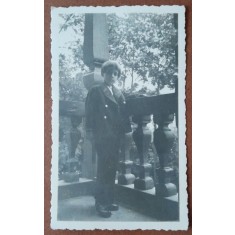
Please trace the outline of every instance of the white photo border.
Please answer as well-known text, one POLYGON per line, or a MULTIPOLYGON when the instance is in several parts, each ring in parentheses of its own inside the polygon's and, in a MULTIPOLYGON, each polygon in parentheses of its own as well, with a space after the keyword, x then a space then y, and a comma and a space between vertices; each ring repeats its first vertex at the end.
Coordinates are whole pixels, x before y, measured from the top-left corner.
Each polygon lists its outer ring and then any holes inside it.
POLYGON ((51 7, 51 42, 52 82, 51 80, 52 88, 52 145, 51 190, 52 199, 51 200, 51 229, 85 230, 104 229, 113 230, 125 230, 123 229, 134 230, 138 229, 147 230, 188 230, 188 206, 187 183, 187 168, 186 147, 185 143, 186 137, 186 124, 185 87, 186 66, 185 39, 185 7, 176 5, 172 6, 121 6, 117 7, 113 6, 109 7, 84 7, 51 7), (178 113, 179 153, 179 206, 179 221, 163 222, 165 221, 147 222, 115 222, 101 221, 97 222, 71 221, 58 221, 57 217, 58 203, 58 164, 59 128, 59 60, 57 38, 59 37, 57 28, 58 24, 57 20, 59 14, 64 13, 75 13, 115 13, 119 12, 132 13, 174 13, 178 14, 178 80, 178 113))

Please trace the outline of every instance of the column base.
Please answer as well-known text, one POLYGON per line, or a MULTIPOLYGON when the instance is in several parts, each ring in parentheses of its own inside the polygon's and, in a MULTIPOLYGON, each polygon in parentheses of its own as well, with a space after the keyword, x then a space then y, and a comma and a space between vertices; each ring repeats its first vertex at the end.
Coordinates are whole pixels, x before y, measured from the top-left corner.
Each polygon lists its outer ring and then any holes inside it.
POLYGON ((176 185, 172 183, 172 179, 174 172, 174 170, 170 167, 165 167, 162 169, 158 169, 157 172, 158 177, 159 181, 158 182, 156 185, 156 195, 159 195, 165 197, 172 196, 177 194, 177 189, 176 185))
POLYGON ((90 88, 97 84, 101 84, 103 81, 104 80, 102 76, 101 77, 101 73, 100 68, 96 67, 94 72, 87 74, 86 73, 83 77, 83 81, 85 86, 87 90, 88 90, 92 89, 90 88))
POLYGON ((80 173, 78 172, 67 172, 63 174, 63 180, 66 182, 74 182, 79 181, 80 175, 80 173))
POLYGON ((146 177, 143 179, 137 178, 134 182, 134 188, 136 189, 145 190, 152 189, 154 186, 154 182, 152 178, 150 177, 146 177))
POLYGON ((131 168, 133 164, 133 162, 128 160, 124 162, 120 162, 119 165, 120 169, 120 173, 118 177, 118 184, 122 185, 126 185, 133 184, 135 179, 135 177, 131 172, 131 168))
POLYGON ((172 196, 177 194, 177 188, 175 184, 171 183, 167 183, 163 185, 156 185, 155 194, 158 196, 167 197, 172 196))
POLYGON ((135 176, 133 174, 129 173, 125 174, 122 174, 118 176, 118 184, 123 185, 128 185, 133 184, 135 180, 135 176))

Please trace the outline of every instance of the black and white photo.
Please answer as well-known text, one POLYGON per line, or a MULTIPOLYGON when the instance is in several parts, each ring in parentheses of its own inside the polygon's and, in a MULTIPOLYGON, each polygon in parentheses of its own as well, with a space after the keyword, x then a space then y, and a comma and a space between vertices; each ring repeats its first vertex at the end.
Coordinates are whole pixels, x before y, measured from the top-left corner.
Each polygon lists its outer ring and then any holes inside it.
POLYGON ((186 66, 185 43, 185 6, 124 6, 120 7, 51 7, 51 51, 52 73, 52 131, 51 206, 51 229, 71 229, 82 230, 104 229, 119 230, 126 229, 187 230, 188 224, 185 133, 186 129, 185 108, 185 70, 186 66))

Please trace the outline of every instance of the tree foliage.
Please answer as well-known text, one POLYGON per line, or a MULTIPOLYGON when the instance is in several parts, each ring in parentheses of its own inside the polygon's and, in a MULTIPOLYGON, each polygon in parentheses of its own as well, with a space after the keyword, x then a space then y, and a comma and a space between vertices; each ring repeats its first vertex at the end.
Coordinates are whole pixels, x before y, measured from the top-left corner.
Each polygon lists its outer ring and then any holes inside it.
MULTIPOLYGON (((175 19, 173 14, 155 14, 151 13, 147 14, 141 13, 139 14, 107 14, 109 42, 109 47, 110 59, 116 60, 121 64, 122 70, 121 78, 124 90, 128 93, 132 94, 136 92, 144 94, 149 93, 147 86, 139 86, 138 81, 142 81, 143 84, 150 83, 156 88, 151 92, 154 94, 159 94, 161 89, 165 87, 174 88, 174 81, 178 71, 176 49, 177 51, 177 28, 175 28, 175 19), (126 84, 127 80, 131 85, 128 90, 126 84)), ((67 14, 65 15, 60 15, 63 20, 59 30, 60 33, 70 30, 75 34, 75 39, 68 42, 67 48, 70 52, 70 54, 61 53, 59 58, 60 62, 60 90, 61 98, 65 99, 70 97, 84 99, 85 97, 84 88, 82 82, 82 74, 89 70, 84 64, 83 57, 84 14, 67 14), (81 75, 76 76, 77 73, 81 75), (75 95, 79 93, 81 95, 75 95)))
POLYGON ((174 88, 174 80, 177 73, 176 55, 177 41, 177 30, 174 26, 174 14, 130 14, 125 17, 120 17, 115 14, 108 15, 109 29, 109 34, 110 56, 112 59, 120 61, 124 68, 122 75, 123 82, 125 85, 125 81, 129 76, 132 80, 131 85, 132 90, 135 89, 134 77, 135 73, 141 80, 145 82, 151 80, 152 85, 156 85, 156 91, 159 93, 162 88, 166 85, 171 88, 174 88))
POLYGON ((59 57, 59 66, 60 88, 60 99, 67 100, 84 100, 86 96, 86 90, 83 83, 82 76, 85 73, 89 71, 89 68, 84 64, 83 59, 83 52, 84 18, 85 18, 83 14, 61 14, 60 17, 65 21, 60 26, 59 32, 62 33, 70 29, 72 31, 73 31, 75 36, 73 40, 68 41, 64 46, 64 52, 60 52, 59 57))

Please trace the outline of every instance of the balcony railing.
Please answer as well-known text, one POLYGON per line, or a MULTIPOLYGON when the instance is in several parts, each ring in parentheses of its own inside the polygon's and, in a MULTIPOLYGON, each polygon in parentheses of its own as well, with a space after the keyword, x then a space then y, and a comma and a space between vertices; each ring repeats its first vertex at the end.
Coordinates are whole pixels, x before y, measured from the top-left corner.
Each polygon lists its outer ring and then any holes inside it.
MULTIPOLYGON (((167 94, 158 96, 144 97, 140 97, 127 99, 126 109, 127 115, 131 117, 133 123, 132 127, 133 131, 124 135, 122 139, 122 143, 120 153, 120 162, 118 172, 118 184, 123 185, 127 185, 134 184, 134 189, 145 190, 155 188, 156 195, 160 195, 164 197, 177 194, 178 180, 178 156, 177 115, 177 94, 167 94)), ((84 110, 84 103, 69 103, 61 102, 61 116, 65 116, 71 120, 71 125, 67 140, 70 151, 67 157, 64 170, 62 173, 64 180, 71 181, 78 180, 78 174, 83 177, 93 179, 95 178, 96 160, 95 150, 90 141, 82 134, 85 130, 78 130, 83 128, 84 110), (80 159, 76 159, 75 154, 77 147, 82 148, 82 153, 80 159)))

